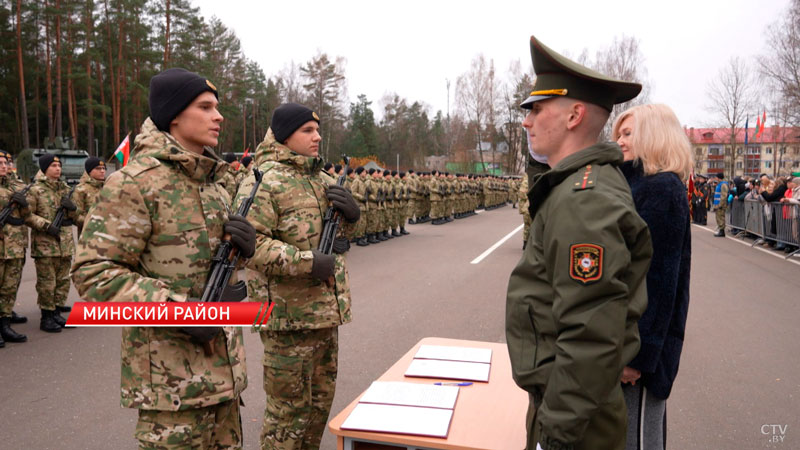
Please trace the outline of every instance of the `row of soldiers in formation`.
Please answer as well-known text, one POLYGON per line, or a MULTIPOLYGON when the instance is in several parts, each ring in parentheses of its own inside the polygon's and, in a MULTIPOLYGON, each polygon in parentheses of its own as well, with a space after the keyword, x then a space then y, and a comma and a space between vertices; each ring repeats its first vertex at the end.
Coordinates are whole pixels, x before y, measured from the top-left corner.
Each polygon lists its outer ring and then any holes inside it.
MULTIPOLYGON (((479 208, 492 209, 502 206, 509 202, 516 203, 516 192, 520 186, 518 178, 489 175, 457 174, 436 170, 429 172, 401 171, 360 167, 347 169, 347 176, 344 186, 351 191, 365 220, 360 221, 355 233, 355 243, 360 246, 379 243, 392 238, 410 234, 405 228, 405 223, 416 224, 430 222, 435 226, 474 215, 479 208)), ((335 178, 343 175, 344 167, 327 163, 324 170, 335 178)))
POLYGON ((11 324, 26 323, 27 318, 13 311, 29 244, 29 227, 30 231, 31 255, 35 260, 37 301, 41 314, 40 329, 55 334, 65 328, 66 320, 61 314, 71 309, 66 303, 70 285, 69 272, 75 250, 72 226, 77 226, 79 234, 88 210, 93 206, 104 183, 106 169, 104 161, 94 157, 88 158, 85 163, 85 172, 76 186, 71 189, 61 178, 62 165, 59 158, 51 154, 42 155, 38 161, 40 170, 29 185, 25 185, 11 169, 12 160, 8 153, 0 152, 0 203, 2 222, 0 226, 0 347, 4 347, 6 342, 26 342, 28 337, 11 329, 11 324))

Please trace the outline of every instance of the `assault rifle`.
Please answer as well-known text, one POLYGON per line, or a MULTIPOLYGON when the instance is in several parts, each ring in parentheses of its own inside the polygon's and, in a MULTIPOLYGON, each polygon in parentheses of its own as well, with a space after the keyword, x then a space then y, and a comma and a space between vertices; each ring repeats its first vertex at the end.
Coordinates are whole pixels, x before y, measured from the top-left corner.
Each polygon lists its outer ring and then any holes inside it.
MULTIPOLYGON (((331 254, 333 250, 333 246, 339 226, 340 226, 342 217, 340 212, 333 207, 329 207, 323 219, 323 229, 318 248, 318 251, 327 255, 331 254)), ((337 180, 336 185, 343 186, 346 180, 346 175, 349 164, 350 158, 343 154, 343 159, 345 164, 343 172, 337 180)))
MULTIPOLYGON (((233 246, 230 240, 230 235, 226 233, 211 263, 211 270, 202 295, 199 302, 206 303, 225 301, 239 302, 248 296, 245 282, 240 280, 232 286, 228 284, 239 260, 239 253, 233 246)), ((237 211, 238 216, 246 217, 261 183, 263 174, 259 170, 254 168, 253 172, 256 181, 249 196, 243 200, 237 211)), ((206 356, 211 356, 213 352, 210 342, 204 342, 203 346, 206 356)))
MULTIPOLYGON (((48 229, 53 228, 60 233, 60 228, 64 226, 70 226, 74 223, 69 219, 65 219, 66 214, 66 210, 63 206, 59 206, 56 213, 55 217, 48 228, 48 229)), ((74 184, 70 190, 67 196, 67 198, 71 200, 72 196, 77 185, 78 184, 74 184)))
MULTIPOLYGON (((11 223, 13 225, 20 225, 23 223, 16 223, 11 216, 14 209, 18 206, 16 202, 11 198, 8 203, 0 212, 0 229, 7 223, 11 223)), ((20 191, 23 196, 30 190, 34 183, 25 186, 25 188, 21 191, 20 191)))

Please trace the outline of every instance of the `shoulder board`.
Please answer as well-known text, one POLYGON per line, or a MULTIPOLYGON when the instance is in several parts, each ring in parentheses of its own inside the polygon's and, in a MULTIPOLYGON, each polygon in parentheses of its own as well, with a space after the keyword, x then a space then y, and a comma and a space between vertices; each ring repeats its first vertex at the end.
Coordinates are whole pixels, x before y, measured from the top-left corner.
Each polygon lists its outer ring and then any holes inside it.
POLYGON ((581 176, 574 176, 570 177, 572 184, 573 191, 580 191, 588 189, 592 189, 596 183, 596 175, 591 164, 589 164, 583 168, 582 175, 580 169, 574 173, 581 176))
POLYGON ((157 158, 151 157, 142 157, 137 159, 133 161, 121 170, 123 174, 133 177, 135 177, 146 171, 152 169, 161 165, 161 162, 157 158))

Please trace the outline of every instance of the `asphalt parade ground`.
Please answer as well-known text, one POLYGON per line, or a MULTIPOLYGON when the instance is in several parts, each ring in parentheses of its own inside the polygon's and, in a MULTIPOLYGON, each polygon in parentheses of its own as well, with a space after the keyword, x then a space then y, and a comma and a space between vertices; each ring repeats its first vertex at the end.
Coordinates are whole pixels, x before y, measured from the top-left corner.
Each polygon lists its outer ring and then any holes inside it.
MULTIPOLYGON (((713 238, 710 228, 693 226, 691 298, 686 337, 678 378, 668 403, 668 449, 800 449, 800 257, 787 261, 781 255, 733 238, 713 238)), ((353 322, 340 328, 339 376, 332 416, 336 414, 423 337, 440 337, 504 343, 505 294, 509 275, 522 253, 521 215, 509 206, 439 226, 424 224, 406 226, 411 235, 363 248, 354 246, 348 257, 352 296, 353 322)), ((38 330, 34 262, 28 257, 15 310, 29 317, 29 323, 13 326, 19 332, 29 335, 27 344, 7 343, 0 353, 0 449, 136 449, 133 434, 137 411, 119 407, 120 330, 116 328, 78 328, 51 335, 38 330)), ((265 401, 262 385, 262 346, 258 335, 245 330, 249 386, 244 393, 243 418, 245 449, 257 449, 265 401)), ((327 430, 321 448, 335 449, 335 441, 327 430)), ((79 300, 72 288, 69 303, 79 300)))

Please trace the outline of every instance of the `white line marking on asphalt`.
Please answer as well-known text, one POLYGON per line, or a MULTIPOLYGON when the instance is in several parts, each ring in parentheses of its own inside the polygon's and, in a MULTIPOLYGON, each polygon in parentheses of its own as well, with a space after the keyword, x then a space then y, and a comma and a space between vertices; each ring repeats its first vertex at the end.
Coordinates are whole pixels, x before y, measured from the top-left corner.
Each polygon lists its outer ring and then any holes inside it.
POLYGON ((514 229, 514 230, 501 239, 485 251, 479 256, 472 261, 471 260, 471 264, 478 264, 485 258, 500 246, 523 228, 524 224, 514 229))
MULTIPOLYGON (((800 265, 800 262, 792 259, 787 259, 783 256, 757 246, 753 247, 751 243, 745 242, 741 240, 731 236, 725 236, 726 238, 738 243, 742 244, 778 258, 787 262, 790 262, 797 265, 800 265)), ((691 224, 696 227, 710 232, 715 233, 715 231, 703 226, 695 224, 691 224)))

